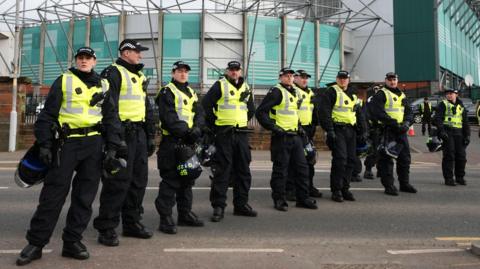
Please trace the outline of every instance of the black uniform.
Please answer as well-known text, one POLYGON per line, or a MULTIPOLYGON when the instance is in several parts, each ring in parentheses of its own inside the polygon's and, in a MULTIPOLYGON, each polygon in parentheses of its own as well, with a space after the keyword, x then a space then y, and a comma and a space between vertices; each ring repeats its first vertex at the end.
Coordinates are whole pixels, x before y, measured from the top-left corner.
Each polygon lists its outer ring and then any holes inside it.
MULTIPOLYGON (((308 165, 305 157, 302 138, 297 133, 287 133, 277 126, 274 120, 269 117, 270 111, 273 111, 273 107, 281 103, 283 97, 280 89, 273 87, 269 91, 256 111, 256 116, 260 124, 266 129, 272 131, 271 144, 271 158, 273 165, 270 184, 272 189, 272 197, 276 205, 279 204, 286 204, 286 183, 289 171, 295 175, 295 181, 296 199, 297 203, 308 200, 309 193, 308 188, 308 165)), ((295 89, 291 86, 282 85, 293 95, 296 95, 295 89)), ((301 127, 299 122, 299 129, 301 127)))
MULTIPOLYGON (((410 106, 406 98, 403 99, 404 113, 403 123, 398 124, 397 121, 388 115, 385 110, 386 97, 384 92, 380 90, 372 97, 370 109, 370 114, 373 118, 371 119, 378 121, 382 126, 382 133, 381 135, 384 141, 395 141, 399 144, 403 145, 402 149, 399 153, 398 158, 396 159, 398 179, 400 183, 400 190, 407 191, 405 190, 410 189, 414 192, 411 185, 409 183, 409 174, 411 159, 409 144, 407 134, 408 129, 413 121, 413 114, 410 106)), ((379 152, 379 157, 377 167, 383 185, 387 191, 393 190, 392 192, 398 194, 394 185, 394 180, 393 171, 394 163, 392 158, 384 152, 379 152)), ((401 96, 402 92, 399 88, 389 89, 392 93, 398 96, 401 96)))
MULTIPOLYGON (((103 184, 100 199, 99 215, 94 221, 94 227, 100 231, 110 230, 116 228, 120 221, 120 211, 122 216, 122 221, 124 230, 128 227, 132 227, 141 220, 143 212, 142 204, 148 179, 148 154, 153 152, 147 153, 148 147, 151 146, 151 142, 147 144, 148 141, 153 141, 155 134, 155 124, 152 106, 146 97, 145 102, 145 122, 122 122, 122 137, 126 143, 127 147, 126 151, 127 169, 126 173, 120 173, 113 177, 101 179, 103 184)), ((118 105, 122 79, 119 70, 114 66, 108 66, 102 73, 102 77, 109 79, 111 94, 118 113, 118 105)), ((143 69, 143 64, 132 65, 120 58, 115 63, 124 67, 131 72, 137 74, 143 69)))
MULTIPOLYGON (((54 145, 58 143, 53 136, 52 127, 58 126, 59 113, 62 103, 63 94, 62 89, 62 77, 58 77, 52 85, 46 100, 44 108, 39 115, 35 125, 35 130, 36 143, 41 147, 54 151, 53 157, 60 152, 60 159, 59 163, 54 162, 45 179, 40 195, 39 204, 30 224, 26 237, 31 245, 42 247, 48 243, 57 222, 66 198, 71 188, 71 204, 67 216, 66 225, 62 237, 64 242, 79 242, 82 238, 82 234, 87 226, 92 214, 92 204, 96 195, 101 175, 103 153, 103 140, 101 135, 96 135, 65 138, 60 150, 54 145), (72 181, 72 176, 75 171, 75 176, 72 181)), ((102 105, 102 123, 105 131, 103 133, 107 143, 114 144, 119 144, 118 132, 120 128, 119 123, 116 119, 114 106, 108 93, 102 105)), ((100 86, 100 76, 95 72, 85 73, 73 68, 69 70, 89 87, 100 86)), ((80 130, 68 130, 73 134, 80 130)))
MULTIPOLYGON (((159 110, 159 115, 162 129, 167 130, 170 135, 163 135, 157 154, 157 164, 162 180, 160 183, 159 192, 155 202, 156 209, 161 216, 171 216, 173 207, 176 201, 177 205, 178 215, 181 216, 187 215, 192 209, 192 187, 195 181, 193 180, 185 180, 178 176, 176 168, 178 164, 175 155, 175 149, 178 143, 184 143, 188 145, 192 145, 200 138, 201 132, 198 131, 204 128, 204 115, 203 108, 196 102, 193 108, 195 112, 193 128, 189 128, 187 123, 179 118, 175 108, 175 98, 171 91, 167 88, 163 87, 157 96, 156 100, 159 110), (193 132, 194 128, 197 131, 193 132)), ((181 83, 171 80, 179 90, 191 98, 191 94, 187 87, 189 83, 181 83)))
POLYGON ((458 112, 459 106, 464 108, 462 116, 462 128, 453 128, 445 125, 444 122, 446 107, 444 103, 440 102, 437 107, 434 119, 434 124, 437 128, 437 134, 442 140, 443 155, 442 162, 442 170, 445 184, 450 185, 454 185, 454 174, 455 176, 455 181, 460 184, 465 185, 465 179, 464 181, 466 161, 467 163, 466 154, 466 148, 470 141, 470 128, 467 116, 467 112, 460 98, 457 98, 455 103, 448 101, 454 105, 454 110, 458 112))
MULTIPOLYGON (((423 103, 423 109, 421 109, 422 115, 422 135, 425 135, 426 128, 427 126, 428 134, 431 135, 431 117, 432 113, 431 108, 428 101, 427 101, 423 103)), ((422 108, 422 105, 420 105, 420 108, 422 108)))
MULTIPOLYGON (((249 166, 251 161, 251 153, 248 140, 247 127, 229 126, 219 126, 215 124, 216 117, 214 111, 218 110, 217 103, 222 96, 221 89, 221 81, 216 81, 201 101, 205 112, 207 127, 215 133, 215 145, 217 151, 213 158, 212 167, 213 176, 210 197, 210 201, 213 208, 226 208, 227 192, 230 178, 232 179, 233 187, 233 203, 235 208, 239 208, 245 206, 248 202, 248 197, 251 184, 251 175, 249 166)), ((252 93, 246 101, 248 111, 247 115, 248 121, 254 116, 255 110, 252 93)), ((227 77, 228 81, 237 89, 240 89, 245 82, 242 77, 237 82, 227 77)))
MULTIPOLYGON (((327 133, 327 137, 335 135, 334 144, 329 146, 332 151, 332 162, 330 178, 330 184, 331 192, 334 193, 342 192, 343 196, 348 199, 351 194, 349 191, 350 185, 350 181, 356 160, 356 144, 357 136, 359 135, 363 136, 366 131, 364 128, 364 116, 361 109, 356 109, 356 120, 357 122, 355 126, 349 124, 335 123, 332 118, 332 111, 336 102, 337 95, 336 91, 333 87, 329 87, 325 92, 321 99, 322 101, 319 112, 320 114, 319 118, 321 126, 327 133)), ((353 89, 349 87, 345 92, 352 101, 354 93, 353 89)))
POLYGON ((378 151, 377 149, 380 142, 380 137, 381 127, 379 123, 375 120, 370 111, 372 106, 370 103, 373 97, 374 96, 367 98, 366 108, 365 113, 368 126, 368 138, 371 144, 371 148, 367 156, 364 161, 365 169, 365 174, 370 173, 370 176, 366 176, 373 180, 371 172, 372 168, 377 164, 378 156, 378 151))

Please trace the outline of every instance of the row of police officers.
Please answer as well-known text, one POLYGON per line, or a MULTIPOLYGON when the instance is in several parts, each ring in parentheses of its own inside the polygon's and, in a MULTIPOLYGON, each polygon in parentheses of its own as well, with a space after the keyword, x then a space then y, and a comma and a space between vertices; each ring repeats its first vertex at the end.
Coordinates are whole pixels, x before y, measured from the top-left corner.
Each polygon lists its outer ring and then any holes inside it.
MULTIPOLYGON (((177 225, 198 227, 205 225, 192 210, 192 187, 201 171, 192 168, 199 164, 195 154, 195 146, 208 138, 216 150, 209 163, 212 172, 210 198, 212 209, 211 222, 220 222, 224 218, 229 184, 233 187, 233 214, 241 216, 256 217, 257 213, 248 202, 252 178, 250 169, 251 153, 249 145, 247 123, 254 115, 264 128, 271 131, 271 160, 273 164, 270 182, 274 209, 288 211, 288 201, 296 201, 296 208, 317 209, 315 197, 323 196, 313 184, 315 151, 311 146, 318 122, 325 131, 327 144, 333 154, 330 177, 331 199, 337 202, 356 200, 349 188, 357 153, 357 143, 364 144, 370 139, 385 147, 370 159, 369 170, 376 164, 387 195, 399 195, 394 183, 393 168, 396 159, 400 191, 413 193, 417 191, 409 182, 410 153, 406 133, 412 123, 412 113, 404 93, 398 87, 398 76, 394 73, 387 73, 384 86, 370 99, 365 108, 349 86, 350 76, 346 71, 338 72, 335 83, 321 95, 307 86, 310 75, 303 70, 280 69, 278 84, 271 88, 255 111, 252 90, 241 75, 241 64, 236 61, 229 62, 224 77, 216 81, 201 101, 188 82, 190 66, 182 61, 173 63, 170 82, 160 89, 155 98, 161 126, 162 138, 157 155, 157 164, 161 179, 155 205, 160 217, 159 231, 169 234, 177 234, 177 225), (176 204, 178 213, 177 221, 173 219, 173 208, 176 204)), ((92 204, 102 179, 99 214, 92 223, 99 233, 98 243, 108 246, 116 246, 120 243, 115 229, 122 223, 123 236, 147 239, 154 235, 142 223, 143 201, 148 179, 148 159, 155 151, 156 124, 152 105, 146 97, 148 80, 142 72, 142 52, 148 49, 135 40, 125 39, 119 46, 120 57, 99 76, 93 69, 96 63, 95 51, 88 47, 79 48, 75 56, 76 66, 71 68, 54 82, 35 126, 36 145, 39 149, 39 157, 49 168, 27 235, 28 244, 21 252, 16 265, 24 265, 42 257, 42 249, 49 241, 71 187, 71 202, 62 238, 64 242, 61 256, 88 260, 89 254, 81 240, 92 214, 92 204)), ((449 141, 443 153, 466 144, 469 137, 452 129, 463 125, 462 110, 454 110, 445 102, 447 117, 437 115, 442 138, 449 141)), ((455 175, 458 183, 464 182, 462 153, 455 153, 455 175)), ((444 174, 450 181, 452 159, 448 157, 444 162, 444 174)))

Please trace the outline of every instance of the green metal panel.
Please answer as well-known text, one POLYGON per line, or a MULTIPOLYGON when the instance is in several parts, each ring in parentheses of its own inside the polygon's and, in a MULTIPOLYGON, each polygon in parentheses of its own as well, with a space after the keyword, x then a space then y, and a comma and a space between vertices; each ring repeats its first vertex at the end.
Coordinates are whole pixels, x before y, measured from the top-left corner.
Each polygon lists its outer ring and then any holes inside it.
POLYGON ((41 30, 39 26, 35 27, 25 28, 23 30, 23 45, 21 53, 22 53, 20 75, 24 77, 30 77, 34 82, 38 82, 38 77, 40 57, 40 42, 41 30))
POLYGON ((403 81, 425 81, 436 80, 437 76, 436 71, 436 40, 434 28, 437 19, 433 17, 434 0, 425 0, 421 1, 415 0, 394 0, 394 15, 395 69, 403 81))
POLYGON ((326 69, 320 82, 320 87, 325 87, 327 84, 335 81, 336 75, 340 68, 340 52, 338 44, 336 42, 338 38, 339 34, 339 28, 333 26, 321 24, 319 28, 320 34, 319 46, 320 52, 320 75, 326 67, 326 69), (333 53, 327 67, 326 66, 328 59, 333 50, 333 53))
POLYGON ((248 69, 248 81, 257 85, 275 85, 278 81, 278 71, 280 70, 281 60, 280 46, 281 20, 277 18, 267 17, 258 17, 254 37, 253 34, 253 29, 255 21, 255 16, 248 16, 248 49, 250 49, 250 45, 253 35, 253 42, 252 55, 248 69))
POLYGON ((90 47, 95 50, 97 57, 97 64, 96 68, 97 72, 101 72, 104 68, 111 64, 118 56, 119 34, 119 16, 108 16, 102 18, 100 22, 100 18, 95 18, 91 20, 90 31, 90 47), (105 32, 107 36, 106 40, 104 32, 102 29, 102 21, 103 23, 105 32))
POLYGON ((74 50, 76 50, 81 47, 85 46, 86 34, 86 27, 87 27, 85 19, 81 20, 76 20, 74 23, 73 43, 74 50))
POLYGON ((59 23, 52 24, 48 24, 47 27, 48 37, 47 33, 45 38, 44 59, 44 78, 43 83, 47 85, 52 84, 55 79, 62 74, 62 70, 61 66, 63 67, 63 71, 67 71, 68 51, 69 49, 67 39, 68 41, 68 36, 63 32, 62 27, 65 31, 67 35, 69 30, 69 22, 63 22, 61 26, 59 23))
MULTIPOLYGON (((315 74, 315 57, 314 24, 310 22, 306 22, 296 51, 294 60, 291 66, 295 70, 299 69, 303 69, 313 76, 309 81, 310 86, 314 86, 316 77, 315 74)), ((301 28, 302 28, 303 20, 299 20, 287 19, 287 64, 290 64, 300 32, 301 28)))
POLYGON ((181 60, 185 61, 190 65, 191 69, 189 73, 189 83, 199 83, 200 53, 200 14, 164 14, 163 45, 163 66, 162 81, 169 82, 171 78, 171 67, 174 62, 181 60))

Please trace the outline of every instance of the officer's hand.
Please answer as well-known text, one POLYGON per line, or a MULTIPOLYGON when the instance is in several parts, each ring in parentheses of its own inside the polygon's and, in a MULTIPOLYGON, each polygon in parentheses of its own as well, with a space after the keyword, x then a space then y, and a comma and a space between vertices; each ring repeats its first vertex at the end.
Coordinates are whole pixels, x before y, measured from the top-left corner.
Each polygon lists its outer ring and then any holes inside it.
POLYGON ((305 129, 303 129, 300 125, 299 128, 297 132, 299 136, 304 137, 308 136, 307 135, 305 129))
POLYGON ((408 131, 410 127, 408 123, 403 123, 402 125, 398 126, 398 132, 399 134, 403 134, 407 132, 408 131))
POLYGON ((185 142, 189 144, 194 144, 200 139, 202 135, 202 131, 200 128, 196 127, 194 127, 188 132, 186 136, 186 140, 185 142))
POLYGON ((117 154, 117 151, 113 149, 108 149, 105 155, 105 161, 107 161, 115 158, 117 154))
POLYGON ((329 149, 332 150, 333 150, 335 144, 336 136, 335 132, 332 130, 330 131, 328 131, 327 134, 326 143, 329 149))
POLYGON ((148 138, 147 145, 148 153, 148 157, 152 156, 155 151, 156 147, 155 143, 155 139, 151 138, 149 140, 148 138))
POLYGON ((116 149, 116 153, 119 158, 123 158, 126 159, 128 154, 128 148, 126 142, 122 140, 119 145, 118 145, 116 149))
POLYGON ((439 131, 437 136, 443 141, 447 141, 449 137, 448 138, 448 134, 444 131, 439 131))
POLYGON ((471 137, 467 136, 465 138, 464 136, 464 141, 463 141, 465 146, 468 146, 470 142, 470 138, 471 137))
POLYGON ((50 166, 51 166, 53 158, 51 149, 50 147, 42 146, 39 149, 39 158, 45 165, 50 166))
POLYGON ((277 135, 285 135, 286 133, 283 129, 275 125, 272 129, 272 134, 277 135))

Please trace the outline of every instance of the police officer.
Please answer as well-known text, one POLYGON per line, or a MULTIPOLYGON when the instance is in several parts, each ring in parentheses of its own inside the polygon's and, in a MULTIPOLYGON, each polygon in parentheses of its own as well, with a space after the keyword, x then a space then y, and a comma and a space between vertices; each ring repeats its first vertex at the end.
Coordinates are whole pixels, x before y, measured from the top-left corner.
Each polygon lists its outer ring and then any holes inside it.
POLYGON ((206 116, 208 126, 213 132, 215 136, 215 140, 216 152, 213 158, 212 168, 213 176, 210 194, 210 201, 213 208, 213 214, 210 221, 217 222, 222 220, 224 216, 224 209, 226 206, 227 192, 230 178, 232 178, 233 192, 234 215, 243 216, 256 217, 257 213, 248 203, 248 196, 251 184, 251 175, 249 165, 251 161, 251 154, 247 134, 248 130, 247 125, 249 120, 254 116, 255 110, 253 99, 253 95, 248 85, 241 75, 241 64, 237 61, 231 61, 227 64, 226 75, 214 83, 202 101, 206 116))
MULTIPOLYGON (((312 89, 308 85, 308 80, 312 76, 302 69, 296 71, 294 78, 294 87, 297 91, 297 95, 301 100, 298 114, 301 125, 306 134, 304 144, 307 142, 313 142, 314 137, 318 120, 319 96, 314 93, 312 89)), ((307 160, 309 169, 309 196, 312 197, 318 198, 322 197, 322 193, 314 186, 313 179, 315 170, 314 168, 315 160, 307 160)), ((290 172, 289 175, 286 186, 287 196, 287 200, 295 201, 295 189, 294 176, 290 172)))
POLYGON ((103 185, 100 197, 99 215, 94 221, 94 226, 99 232, 98 243, 108 246, 117 246, 119 242, 115 229, 119 225, 121 212, 124 236, 147 239, 153 235, 140 221, 143 210, 142 204, 148 179, 148 157, 154 153, 155 147, 155 123, 153 117, 153 109, 146 96, 147 92, 148 81, 142 71, 144 65, 140 63, 142 52, 149 49, 134 40, 126 39, 119 44, 120 56, 115 63, 105 69, 101 75, 110 81, 112 97, 117 108, 118 116, 122 123, 122 137, 124 141, 122 147, 107 149, 116 152, 118 156, 127 158, 127 170, 123 173, 119 173, 110 178, 102 178, 103 185))
POLYGON ((192 187, 194 184, 194 179, 184 179, 179 176, 176 169, 177 166, 176 147, 185 144, 192 147, 202 136, 202 129, 204 126, 204 115, 203 108, 198 103, 198 98, 194 90, 188 86, 188 74, 191 69, 189 65, 182 61, 178 61, 173 64, 172 71, 172 81, 162 88, 156 98, 156 102, 159 108, 159 113, 163 137, 157 153, 157 159, 158 167, 162 180, 160 184, 158 196, 155 201, 155 205, 160 216, 160 222, 159 231, 169 234, 173 234, 177 233, 177 228, 172 216, 172 208, 177 201, 178 219, 177 225, 181 226, 189 226, 200 227, 205 225, 192 210, 192 187))
POLYGON ((434 124, 437 128, 437 135, 442 141, 443 154, 442 163, 442 171, 446 186, 455 186, 456 184, 466 185, 465 177, 466 153, 466 148, 470 142, 470 129, 467 117, 467 112, 462 102, 458 96, 458 90, 454 89, 446 89, 445 91, 446 99, 438 104, 434 118, 434 124))
MULTIPOLYGON (((351 182, 362 182, 362 178, 360 176, 361 173, 363 168, 362 163, 357 151, 357 153, 355 156, 355 160, 354 167, 352 171, 351 182)), ((361 110, 361 112, 364 118, 365 119, 365 108, 363 101, 363 100, 358 98, 357 100, 357 104, 356 109, 361 110)), ((367 142, 365 137, 365 139, 361 136, 357 136, 357 147, 360 146, 365 145, 367 142)), ((367 130, 366 119, 364 120, 362 124, 364 124, 362 131, 363 130, 367 130)))
MULTIPOLYGON (((388 72, 385 78, 385 86, 372 97, 370 115, 382 125, 384 144, 391 142, 395 142, 393 149, 398 158, 396 158, 398 179, 400 183, 400 192, 416 193, 417 191, 409 182, 409 172, 411 159, 407 133, 412 123, 413 115, 411 108, 404 93, 398 87, 398 75, 393 72, 388 72)), ((382 183, 385 189, 385 194, 395 196, 399 194, 397 189, 394 184, 393 169, 394 164, 392 156, 387 154, 387 151, 379 152, 379 159, 377 165, 382 183)))
POLYGON ((424 137, 426 129, 426 124, 428 128, 428 134, 431 135, 431 122, 432 108, 431 104, 428 100, 428 97, 424 97, 424 102, 420 104, 419 110, 422 116, 422 134, 424 137))
POLYGON ((73 67, 54 81, 47 97, 44 108, 39 115, 35 125, 35 132, 36 142, 39 146, 39 158, 50 167, 40 194, 39 204, 30 224, 26 237, 29 243, 22 251, 16 262, 19 266, 27 264, 34 260, 42 257, 42 248, 49 242, 71 186, 71 204, 67 215, 66 226, 63 231, 63 245, 62 256, 82 260, 90 258, 86 247, 81 241, 83 232, 87 226, 92 213, 92 204, 96 195, 101 175, 102 152, 103 142, 100 122, 108 133, 104 132, 107 143, 121 143, 118 134, 119 127, 116 119, 114 107, 108 95, 108 82, 102 79, 93 69, 96 63, 95 51, 88 47, 81 47, 75 54, 76 67, 73 67), (59 140, 56 134, 61 135, 59 140), (72 180, 72 174, 76 173, 72 180))
POLYGON ((272 131, 271 144, 271 159, 273 163, 272 173, 270 182, 275 209, 282 211, 288 211, 288 206, 286 199, 286 182, 290 168, 295 179, 296 206, 311 209, 317 209, 316 200, 309 198, 309 182, 308 166, 304 152, 303 141, 301 135, 305 135, 305 131, 301 127, 298 114, 299 104, 299 97, 293 85, 295 71, 289 68, 282 68, 279 73, 279 82, 276 86, 272 87, 262 101, 256 112, 256 116, 260 124, 266 129, 272 131))
POLYGON ((360 109, 357 109, 357 97, 349 86, 350 74, 346 71, 342 71, 337 72, 336 80, 336 84, 330 87, 325 91, 320 108, 320 124, 327 134, 326 142, 332 153, 332 162, 330 178, 330 186, 332 194, 331 199, 336 202, 351 201, 355 201, 354 195, 350 191, 350 181, 355 162, 356 154, 356 145, 357 135, 364 136, 365 130, 362 129, 364 119, 360 109))
MULTIPOLYGON (((367 100, 366 104, 365 115, 366 120, 368 125, 368 138, 371 144, 371 148, 369 151, 367 156, 364 161, 365 168, 364 177, 366 179, 374 179, 374 176, 372 172, 372 168, 376 165, 378 157, 377 150, 379 144, 380 134, 380 126, 377 121, 373 119, 370 112, 372 96, 370 96, 367 100)), ((373 86, 374 94, 377 93, 380 88, 379 86, 373 86)))

